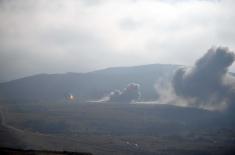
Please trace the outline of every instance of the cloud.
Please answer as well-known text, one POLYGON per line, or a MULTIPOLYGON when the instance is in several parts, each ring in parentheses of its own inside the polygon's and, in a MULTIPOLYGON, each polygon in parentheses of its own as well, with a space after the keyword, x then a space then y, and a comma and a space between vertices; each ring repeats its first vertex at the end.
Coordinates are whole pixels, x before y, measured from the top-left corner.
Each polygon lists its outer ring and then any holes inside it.
POLYGON ((122 66, 137 65, 151 63, 160 63, 190 65, 194 58, 202 54, 201 50, 209 47, 207 46, 223 44, 228 45, 231 49, 235 49, 234 28, 235 21, 233 7, 235 2, 231 0, 226 0, 217 2, 211 1, 192 0, 188 1, 182 0, 176 2, 175 0, 148 0, 144 1, 136 0, 122 0, 118 1, 110 0, 58 0, 54 1, 38 0, 2 0, 0 3, 0 20, 2 21, 0 25, 0 70, 1 74, 0 81, 10 80, 24 76, 41 73, 76 72, 84 72, 114 66, 122 66))
POLYGON ((231 80, 235 84, 235 79, 228 74, 228 67, 231 66, 235 59, 234 53, 225 47, 219 47, 217 48, 212 48, 196 62, 193 68, 188 69, 182 68, 177 70, 173 78, 172 82, 172 86, 175 93, 178 97, 187 101, 189 105, 194 106, 208 108, 222 107, 228 104, 232 104, 233 97, 235 93, 234 89, 235 85, 231 85, 231 80))
POLYGON ((133 31, 139 28, 140 28, 143 23, 138 23, 140 22, 133 20, 135 19, 129 18, 125 18, 121 20, 120 23, 120 27, 122 30, 129 31, 133 31))
POLYGON ((126 88, 123 91, 117 90, 112 91, 109 96, 109 100, 107 101, 116 102, 131 102, 131 101, 139 99, 140 95, 141 97, 140 89, 140 85, 136 83, 132 83, 128 84, 126 88))

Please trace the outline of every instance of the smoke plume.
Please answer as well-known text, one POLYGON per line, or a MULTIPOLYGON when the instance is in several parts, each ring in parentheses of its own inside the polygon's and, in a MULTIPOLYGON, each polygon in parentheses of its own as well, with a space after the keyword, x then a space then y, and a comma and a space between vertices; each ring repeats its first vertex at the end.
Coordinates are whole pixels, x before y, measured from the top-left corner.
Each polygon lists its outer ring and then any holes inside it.
POLYGON ((213 48, 209 49, 207 53, 203 56, 195 63, 194 67, 188 70, 184 68, 178 69, 174 75, 172 82, 172 86, 176 96, 186 99, 188 103, 194 106, 205 107, 218 107, 224 105, 230 104, 233 100, 233 96, 235 95, 234 90, 234 86, 235 81, 233 77, 227 73, 228 71, 228 67, 234 62, 235 56, 233 52, 229 51, 229 49, 224 47, 219 47, 217 48, 213 48))
POLYGON ((109 101, 120 102, 130 102, 134 100, 137 100, 140 96, 140 85, 136 83, 132 83, 128 84, 126 88, 125 87, 123 91, 117 90, 112 91, 109 96, 109 101))

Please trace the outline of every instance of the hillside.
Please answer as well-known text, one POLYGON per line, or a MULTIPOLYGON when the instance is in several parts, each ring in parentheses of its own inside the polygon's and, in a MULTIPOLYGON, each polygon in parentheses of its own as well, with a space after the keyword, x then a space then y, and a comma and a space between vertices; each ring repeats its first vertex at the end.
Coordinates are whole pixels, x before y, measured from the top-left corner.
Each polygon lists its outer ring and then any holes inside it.
POLYGON ((234 154, 235 136, 235 121, 234 113, 229 111, 210 111, 198 108, 161 104, 142 104, 146 102, 139 102, 128 104, 115 104, 115 102, 99 103, 92 101, 101 98, 114 89, 122 89, 132 82, 140 84, 141 101, 157 99, 157 94, 154 88, 155 83, 159 80, 170 81, 174 72, 179 66, 173 65, 163 65, 155 64, 150 65, 131 67, 124 67, 112 68, 86 73, 46 74, 37 75, 16 80, 0 84, 0 95, 1 106, 4 117, 0 117, 0 147, 17 148, 29 150, 43 150, 48 150, 80 152, 90 152, 96 155, 107 155, 111 154, 116 155, 134 155, 138 154, 145 155, 162 154, 169 155, 173 154, 176 155, 187 154, 191 155, 200 154, 208 155, 215 154, 215 155, 234 154), (65 97, 68 92, 73 94, 78 100, 75 102, 65 102, 65 97))
POLYGON ((75 152, 59 151, 50 151, 34 150, 26 150, 18 149, 4 148, 0 148, 0 153, 4 155, 14 155, 12 154, 17 155, 93 155, 89 153, 79 153, 75 152))
POLYGON ((115 89, 123 89, 127 84, 132 82, 139 83, 141 87, 141 93, 143 99, 153 99, 157 97, 154 87, 155 82, 159 79, 162 78, 166 80, 170 78, 175 70, 178 66, 174 65, 170 65, 152 64, 153 65, 148 65, 132 67, 124 67, 110 68, 87 73, 76 73, 54 74, 43 74, 27 77, 20 79, 0 84, 0 99, 21 100, 63 100, 66 93, 72 93, 80 100, 94 99, 98 99, 106 95, 111 91, 115 89))
MULTIPOLYGON (((34 103, 30 104, 24 103, 20 104, 2 104, 9 110, 6 114, 7 124, 24 132, 14 132, 16 137, 24 144, 23 149, 44 150, 50 150, 84 152, 90 152, 95 155, 120 155, 131 155, 138 154, 149 155, 158 154, 169 155, 173 154, 176 155, 187 154, 191 155, 200 154, 209 155, 213 154, 220 155, 228 154, 229 155, 234 153, 235 138, 234 137, 235 131, 234 118, 225 113, 208 111, 200 109, 180 107, 169 105, 133 104, 115 104, 105 103, 101 104, 89 103, 74 104, 58 103, 34 103)), ((12 129, 8 129, 7 133, 12 133, 12 129)))

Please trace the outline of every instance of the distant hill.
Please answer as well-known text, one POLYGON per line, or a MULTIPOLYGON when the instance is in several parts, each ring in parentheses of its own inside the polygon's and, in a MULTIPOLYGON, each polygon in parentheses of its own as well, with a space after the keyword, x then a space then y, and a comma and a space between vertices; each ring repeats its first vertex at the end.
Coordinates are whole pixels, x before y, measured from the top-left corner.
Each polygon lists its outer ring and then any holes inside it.
POLYGON ((156 99, 157 95, 154 89, 154 85, 158 79, 162 79, 166 80, 171 78, 174 72, 179 66, 174 65, 150 64, 152 65, 147 65, 131 67, 122 67, 110 68, 91 72, 87 73, 76 73, 54 74, 42 74, 23 78, 4 83, 0 83, 0 99, 17 100, 61 100, 65 98, 66 93, 71 93, 81 100, 94 99, 98 99, 106 95, 111 91, 115 89, 121 89, 125 88, 127 84, 132 82, 139 83, 141 87, 142 98, 147 100, 150 99, 156 99))

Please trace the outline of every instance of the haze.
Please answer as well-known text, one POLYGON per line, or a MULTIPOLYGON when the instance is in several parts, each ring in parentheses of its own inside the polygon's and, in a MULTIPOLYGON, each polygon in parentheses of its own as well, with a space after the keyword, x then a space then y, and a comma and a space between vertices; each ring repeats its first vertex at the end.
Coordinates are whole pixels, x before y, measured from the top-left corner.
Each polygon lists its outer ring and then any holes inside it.
MULTIPOLYGON (((52 1, 40 0, 0 0, 0 70, 1 74, 0 78, 0 82, 8 81, 14 79, 30 75, 43 73, 84 72, 115 66, 129 66, 155 63, 172 64, 178 64, 192 66, 197 59, 211 46, 228 46, 231 50, 235 50, 235 33, 234 29, 235 19, 233 8, 235 2, 231 0, 191 0, 187 1, 183 0, 121 0, 117 1, 111 0, 56 0, 52 1)), ((234 64, 229 70, 235 71, 234 64)))

